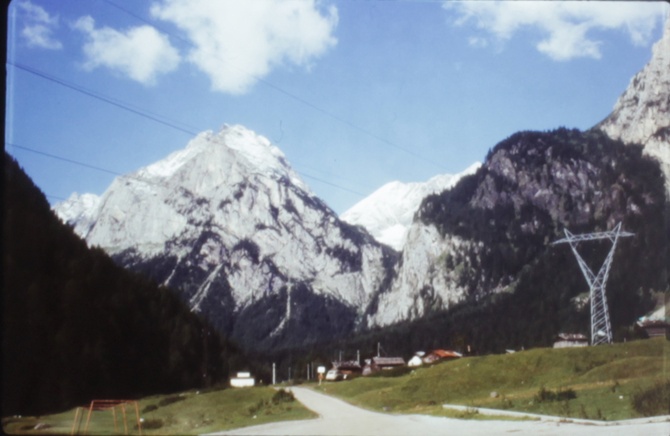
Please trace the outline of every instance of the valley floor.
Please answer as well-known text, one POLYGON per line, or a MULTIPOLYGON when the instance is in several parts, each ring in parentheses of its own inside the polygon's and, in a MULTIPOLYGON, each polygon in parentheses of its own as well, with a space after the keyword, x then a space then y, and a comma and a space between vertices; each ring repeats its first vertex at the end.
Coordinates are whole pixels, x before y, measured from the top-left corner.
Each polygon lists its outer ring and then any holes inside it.
POLYGON ((306 388, 292 388, 295 397, 307 407, 319 415, 318 419, 274 423, 217 433, 221 435, 328 435, 332 436, 405 435, 447 434, 454 435, 486 435, 511 433, 518 434, 549 435, 622 435, 667 436, 670 432, 670 416, 617 422, 600 423, 583 421, 579 422, 571 420, 565 421, 555 418, 521 421, 492 420, 484 421, 467 420, 419 415, 396 415, 374 412, 354 406, 339 399, 315 392, 306 388))

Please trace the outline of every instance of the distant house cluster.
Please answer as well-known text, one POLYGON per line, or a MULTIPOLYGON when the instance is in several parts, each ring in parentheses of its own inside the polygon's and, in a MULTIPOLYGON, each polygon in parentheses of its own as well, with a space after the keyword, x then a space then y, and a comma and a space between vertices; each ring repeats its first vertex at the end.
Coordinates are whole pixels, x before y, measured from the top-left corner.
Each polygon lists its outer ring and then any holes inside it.
MULTIPOLYGON (((360 360, 348 360, 332 361, 332 368, 326 371, 325 366, 319 368, 320 380, 333 381, 347 380, 357 376, 367 376, 384 371, 407 367, 414 368, 439 362, 462 358, 463 354, 455 351, 442 349, 436 349, 429 352, 418 351, 407 362, 401 357, 376 356, 365 360, 361 364, 360 360)), ((670 339, 670 325, 663 309, 663 313, 640 318, 636 324, 637 328, 642 329, 648 338, 663 337, 670 339)), ((568 333, 562 332, 557 335, 552 348, 589 347, 589 339, 586 335, 579 333, 568 333)), ((230 379, 231 387, 249 387, 255 385, 255 379, 247 372, 238 372, 236 377, 230 379)), ((505 350, 508 354, 517 352, 514 350, 505 350)), ((468 346, 468 356, 471 348, 468 346)))
POLYGON ((346 380, 356 375, 368 376, 383 371, 406 367, 417 367, 426 364, 431 364, 439 361, 455 359, 463 356, 459 352, 439 349, 428 353, 422 352, 417 352, 407 363, 403 357, 395 357, 377 356, 364 360, 363 365, 357 361, 336 361, 332 362, 332 367, 327 373, 325 377, 326 381, 331 381, 346 380))

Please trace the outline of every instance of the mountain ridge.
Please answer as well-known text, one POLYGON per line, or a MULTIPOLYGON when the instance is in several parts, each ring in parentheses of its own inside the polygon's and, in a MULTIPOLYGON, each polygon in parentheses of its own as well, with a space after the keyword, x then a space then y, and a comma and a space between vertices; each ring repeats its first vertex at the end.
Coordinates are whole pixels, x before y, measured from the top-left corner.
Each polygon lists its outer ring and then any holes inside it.
MULTIPOLYGON (((668 87, 653 78, 664 73, 657 67, 670 32, 666 33, 655 47, 651 62, 634 79, 606 121, 585 132, 563 128, 545 132, 519 132, 498 143, 475 172, 464 176, 450 189, 440 189, 420 201, 416 214, 407 200, 399 202, 406 216, 414 216, 401 252, 378 242, 362 225, 353 225, 338 217, 291 170, 282 153, 266 140, 241 126, 225 127, 220 133, 200 133, 187 148, 130 176, 119 177, 102 197, 94 215, 78 220, 64 215, 87 240, 111 252, 119 264, 144 273, 161 283, 179 287, 181 298, 218 328, 246 346, 267 349, 302 346, 368 329, 429 317, 461 306, 464 313, 503 302, 511 313, 523 294, 552 325, 533 325, 539 331, 534 343, 549 340, 553 328, 583 329, 583 305, 576 305, 574 290, 584 285, 575 278, 555 278, 560 272, 574 269, 573 261, 546 248, 567 227, 573 232, 606 230, 623 221, 625 229, 645 235, 626 250, 634 259, 624 261, 625 268, 640 274, 639 284, 620 274, 614 288, 613 323, 620 327, 647 306, 648 294, 668 287, 667 252, 669 215, 661 170, 666 170, 663 155, 652 160, 649 145, 623 136, 634 114, 644 114, 645 123, 660 127, 650 136, 664 148, 667 129, 648 114, 667 115, 668 87), (228 146, 225 139, 205 159, 187 159, 211 137, 253 141, 249 150, 228 146), (632 97, 634 89, 662 84, 649 101, 632 97), (531 286, 533 280, 552 290, 545 304, 531 286), (622 287, 624 283, 637 291, 629 296, 622 287), (649 112, 632 104, 655 108, 649 112), (547 310, 546 304, 552 304, 557 314, 547 310), (627 303, 632 314, 621 312, 627 303), (640 263, 644 259, 654 270, 640 263)), ((391 219, 388 228, 393 236, 403 232, 403 226, 391 219)), ((366 225, 372 229, 385 219, 382 213, 366 225)), ((397 193, 407 187, 393 183, 386 188, 397 193)), ((359 224, 366 218, 362 212, 353 222, 359 224)))
MULTIPOLYGON (((377 242, 363 230, 339 220, 335 213, 306 186, 285 160, 283 153, 266 139, 241 126, 224 126, 220 133, 205 132, 190 141, 186 148, 130 175, 118 177, 101 198, 92 223, 84 235, 87 241, 108 251, 119 264, 148 275, 160 283, 180 289, 182 299, 225 333, 242 342, 273 346, 282 341, 308 340, 312 329, 330 335, 352 330, 361 308, 365 308, 387 279, 396 255, 391 249, 377 242), (245 320, 251 314, 264 313, 265 322, 252 323, 245 320), (334 314, 328 319, 313 318, 310 311, 334 314), (294 340, 286 331, 293 330, 294 340), (293 292, 303 298, 292 298, 293 292)), ((75 217, 60 215, 77 226, 75 217)), ((84 227, 74 229, 83 233, 84 227)))
POLYGON ((411 222, 422 200, 427 196, 453 187, 461 178, 474 172, 480 167, 482 163, 474 163, 463 171, 457 174, 443 174, 435 176, 425 182, 404 183, 397 181, 387 183, 340 215, 341 219, 355 225, 361 225, 374 237, 380 242, 390 246, 398 251, 402 251, 411 222))

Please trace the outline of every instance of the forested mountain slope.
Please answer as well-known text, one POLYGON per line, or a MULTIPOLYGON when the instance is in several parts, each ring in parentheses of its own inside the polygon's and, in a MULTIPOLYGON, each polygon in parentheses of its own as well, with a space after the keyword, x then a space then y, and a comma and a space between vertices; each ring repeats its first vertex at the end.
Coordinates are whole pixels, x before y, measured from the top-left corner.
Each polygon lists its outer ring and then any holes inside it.
MULTIPOLYGON (((392 287, 380 296, 374 311, 370 311, 371 325, 383 325, 425 317, 452 326, 444 328, 455 336, 466 336, 488 350, 517 346, 548 345, 556 334, 561 330, 588 332, 588 288, 569 247, 554 246, 550 243, 562 237, 565 228, 574 233, 605 231, 620 223, 636 236, 619 242, 607 288, 614 330, 627 328, 652 305, 651 295, 668 289, 668 242, 669 217, 664 192, 664 181, 658 162, 642 153, 641 147, 614 141, 601 132, 559 129, 551 132, 520 132, 501 142, 489 153, 482 168, 450 190, 427 198, 421 206, 409 235, 392 287)), ((579 247, 593 270, 598 271, 610 244, 596 242, 579 247)))
POLYGON ((226 378, 229 372, 246 365, 241 353, 185 307, 173 292, 118 266, 100 248, 90 248, 53 214, 46 199, 11 156, 5 154, 4 166, 3 275, 2 409, 4 414, 37 414, 56 411, 102 398, 131 398, 147 394, 180 390, 208 385, 226 378))

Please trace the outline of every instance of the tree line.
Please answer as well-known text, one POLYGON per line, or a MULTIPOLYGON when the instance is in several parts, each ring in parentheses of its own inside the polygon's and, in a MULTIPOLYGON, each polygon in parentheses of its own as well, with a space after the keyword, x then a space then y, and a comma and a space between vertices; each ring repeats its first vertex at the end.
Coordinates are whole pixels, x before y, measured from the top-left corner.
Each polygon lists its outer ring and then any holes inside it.
POLYGON ((3 330, 2 401, 4 414, 42 414, 84 404, 93 399, 117 398, 136 398, 141 396, 209 386, 226 380, 229 372, 248 367, 248 361, 237 348, 189 310, 172 291, 143 277, 120 268, 100 248, 90 247, 53 214, 45 197, 10 155, 5 153, 4 176, 3 263, 3 330))

